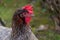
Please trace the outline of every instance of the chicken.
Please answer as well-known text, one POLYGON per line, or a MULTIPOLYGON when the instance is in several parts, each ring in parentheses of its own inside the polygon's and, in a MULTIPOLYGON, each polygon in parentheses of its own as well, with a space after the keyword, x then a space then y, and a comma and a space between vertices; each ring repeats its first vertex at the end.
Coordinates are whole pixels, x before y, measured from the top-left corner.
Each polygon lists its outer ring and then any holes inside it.
POLYGON ((29 20, 27 18, 32 18, 30 17, 31 16, 30 13, 32 10, 30 11, 31 8, 30 8, 32 6, 30 5, 29 7, 27 7, 27 9, 23 8, 22 9, 19 9, 15 12, 15 14, 13 15, 13 18, 12 18, 12 28, 6 28, 6 27, 2 27, 2 26, 0 26, 0 40, 38 40, 35 35, 33 34, 33 32, 31 31, 31 28, 29 25, 31 19, 29 19, 29 20), (29 11, 27 10, 28 8, 30 8, 29 11), (27 15, 26 14, 29 14, 29 16, 27 17, 27 15), (28 20, 28 21, 27 21, 28 20))
POLYGON ((5 39, 9 40, 10 37, 9 37, 11 34, 12 29, 11 28, 3 27, 5 26, 0 26, 0 40, 7 40, 5 39))

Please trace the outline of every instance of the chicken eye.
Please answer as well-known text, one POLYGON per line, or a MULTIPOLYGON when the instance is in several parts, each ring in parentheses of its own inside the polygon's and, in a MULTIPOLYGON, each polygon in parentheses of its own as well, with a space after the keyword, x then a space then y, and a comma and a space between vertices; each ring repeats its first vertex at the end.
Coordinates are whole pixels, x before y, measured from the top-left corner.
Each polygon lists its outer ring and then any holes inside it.
POLYGON ((23 14, 20 14, 20 17, 23 17, 23 14))

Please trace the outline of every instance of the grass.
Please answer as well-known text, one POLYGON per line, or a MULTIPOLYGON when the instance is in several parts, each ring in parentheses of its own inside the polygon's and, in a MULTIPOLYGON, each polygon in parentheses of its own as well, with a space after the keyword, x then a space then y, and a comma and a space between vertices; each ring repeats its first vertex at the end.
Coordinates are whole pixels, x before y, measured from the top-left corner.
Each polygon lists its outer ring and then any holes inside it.
POLYGON ((38 38, 38 39, 43 40, 60 40, 60 34, 56 33, 52 30, 47 30, 45 31, 40 31, 36 33, 36 34, 38 38))
POLYGON ((0 17, 6 22, 6 26, 10 26, 11 24, 12 16, 14 11, 13 10, 13 9, 8 8, 0 7, 0 17))

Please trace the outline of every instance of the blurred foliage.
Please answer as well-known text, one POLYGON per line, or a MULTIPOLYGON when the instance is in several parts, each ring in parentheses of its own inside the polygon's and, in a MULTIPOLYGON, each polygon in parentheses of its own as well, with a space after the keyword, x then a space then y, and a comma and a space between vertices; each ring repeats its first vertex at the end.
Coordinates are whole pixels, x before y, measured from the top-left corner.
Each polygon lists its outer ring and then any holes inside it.
POLYGON ((41 9, 45 9, 50 15, 49 15, 52 20, 56 21, 55 26, 58 25, 60 28, 60 0, 42 0, 40 1, 41 7, 41 9), (54 20, 54 18, 55 18, 55 19, 54 20))

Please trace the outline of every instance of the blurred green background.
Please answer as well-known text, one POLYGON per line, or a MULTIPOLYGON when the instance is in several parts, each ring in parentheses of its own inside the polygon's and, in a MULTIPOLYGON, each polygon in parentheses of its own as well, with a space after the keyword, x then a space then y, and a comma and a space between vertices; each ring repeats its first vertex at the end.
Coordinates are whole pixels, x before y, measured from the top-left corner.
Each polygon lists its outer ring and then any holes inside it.
MULTIPOLYGON (((31 22, 32 31, 33 31, 39 40, 60 40, 60 35, 58 33, 54 32, 54 29, 53 31, 54 27, 54 24, 52 20, 51 20, 49 16, 50 14, 47 13, 45 9, 42 10, 40 6, 40 2, 39 1, 41 0, 35 0, 37 1, 33 4, 34 8, 34 12, 35 16, 31 22), (39 31, 34 31, 41 25, 48 25, 48 29, 47 30, 39 31)), ((11 27, 12 17, 17 8, 20 8, 25 5, 28 4, 29 0, 0 0, 0 17, 5 21, 6 27, 11 27)))

